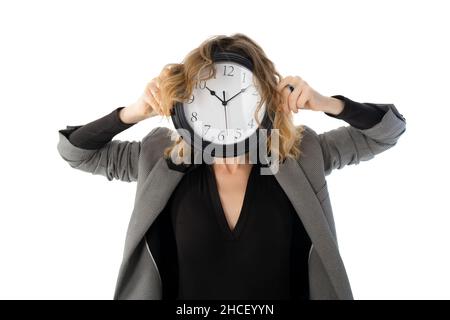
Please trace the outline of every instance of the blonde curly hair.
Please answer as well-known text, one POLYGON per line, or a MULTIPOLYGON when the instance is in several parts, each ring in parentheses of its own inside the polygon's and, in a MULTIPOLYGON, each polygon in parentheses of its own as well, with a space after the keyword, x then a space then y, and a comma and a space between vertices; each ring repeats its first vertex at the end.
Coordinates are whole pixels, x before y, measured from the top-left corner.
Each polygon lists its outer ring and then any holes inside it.
MULTIPOLYGON (((230 36, 220 35, 211 36, 190 52, 181 63, 170 63, 163 66, 164 76, 160 79, 161 108, 164 115, 170 118, 171 110, 176 102, 187 102, 191 96, 196 83, 210 79, 215 76, 216 69, 214 67, 212 57, 216 50, 221 50, 236 52, 249 58, 254 66, 253 74, 261 93, 261 99, 255 111, 257 113, 265 101, 268 114, 273 126, 272 134, 278 134, 278 158, 283 160, 287 157, 297 158, 301 155, 300 144, 304 129, 304 125, 294 126, 292 113, 287 114, 282 111, 283 98, 281 93, 277 89, 277 85, 282 78, 275 68, 274 63, 268 59, 262 48, 254 41, 242 33, 236 33, 230 36)), ((181 163, 184 156, 190 153, 191 148, 179 135, 175 142, 164 150, 165 157, 171 157, 181 163)), ((271 148, 271 138, 270 135, 267 139, 267 153, 271 148)))

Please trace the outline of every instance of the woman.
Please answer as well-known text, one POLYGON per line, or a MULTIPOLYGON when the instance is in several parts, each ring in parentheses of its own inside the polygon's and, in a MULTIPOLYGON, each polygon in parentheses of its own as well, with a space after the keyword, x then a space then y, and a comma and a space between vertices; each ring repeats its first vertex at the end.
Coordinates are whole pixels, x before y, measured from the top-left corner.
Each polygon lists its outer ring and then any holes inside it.
POLYGON ((213 36, 189 53, 182 63, 166 65, 161 73, 147 85, 143 94, 135 103, 116 109, 107 115, 90 123, 59 130, 58 152, 73 168, 105 176, 108 180, 137 181, 135 204, 128 229, 123 258, 113 299, 353 299, 351 288, 339 251, 332 210, 325 177, 335 169, 368 160, 393 146, 405 131, 406 121, 393 104, 359 103, 341 95, 329 97, 321 95, 298 76, 281 77, 260 46, 242 33, 229 36, 213 36), (182 139, 170 140, 174 130, 162 127, 155 128, 140 141, 111 140, 115 135, 142 120, 156 115, 169 116, 174 101, 186 101, 201 69, 212 66, 211 55, 217 49, 237 52, 250 58, 255 66, 254 74, 261 83, 261 95, 270 111, 274 111, 273 126, 279 134, 280 167, 275 175, 261 175, 257 169, 262 165, 245 162, 232 163, 216 158, 213 164, 175 164, 174 157, 180 156, 190 148, 182 139), (328 116, 346 121, 349 125, 319 134, 306 125, 294 126, 291 112, 298 113, 300 108, 323 112, 328 116))

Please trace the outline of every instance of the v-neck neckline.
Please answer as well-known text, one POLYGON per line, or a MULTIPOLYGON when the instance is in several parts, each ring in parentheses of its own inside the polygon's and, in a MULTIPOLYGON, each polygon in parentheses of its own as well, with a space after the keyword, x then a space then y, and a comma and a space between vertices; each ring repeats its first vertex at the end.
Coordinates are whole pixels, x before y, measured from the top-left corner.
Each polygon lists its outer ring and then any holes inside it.
POLYGON ((207 165, 207 169, 209 177, 208 180, 211 193, 214 214, 225 236, 229 240, 238 240, 241 234, 248 216, 250 201, 250 197, 253 187, 254 175, 255 177, 257 165, 253 164, 249 174, 245 190, 244 197, 239 214, 238 218, 235 225, 232 230, 229 225, 223 208, 218 189, 217 179, 216 179, 214 171, 211 165, 207 165))

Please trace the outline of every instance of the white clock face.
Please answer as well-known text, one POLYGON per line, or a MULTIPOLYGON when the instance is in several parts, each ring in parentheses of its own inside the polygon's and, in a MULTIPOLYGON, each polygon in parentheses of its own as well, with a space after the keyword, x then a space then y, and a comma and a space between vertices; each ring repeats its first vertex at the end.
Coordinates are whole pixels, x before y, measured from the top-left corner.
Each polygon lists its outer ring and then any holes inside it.
MULTIPOLYGON (((196 134, 204 139, 217 144, 230 144, 239 143, 249 137, 257 130, 258 126, 255 116, 255 112, 261 98, 257 83, 253 77, 253 73, 248 69, 235 62, 215 62, 216 73, 216 77, 207 80, 203 80, 197 83, 192 95, 188 101, 184 103, 184 111, 186 119, 196 134)), ((265 102, 256 116, 261 123, 264 116, 266 107, 265 102)))

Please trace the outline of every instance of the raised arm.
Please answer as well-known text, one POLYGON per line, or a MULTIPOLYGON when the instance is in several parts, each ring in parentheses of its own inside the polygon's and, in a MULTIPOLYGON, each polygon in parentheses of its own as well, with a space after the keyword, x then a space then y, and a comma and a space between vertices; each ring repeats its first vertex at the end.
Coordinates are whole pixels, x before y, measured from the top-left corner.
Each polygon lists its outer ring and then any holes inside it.
POLYGON ((376 155, 394 146, 400 137, 406 130, 406 118, 400 114, 394 104, 360 103, 340 95, 329 97, 322 95, 310 87, 308 83, 299 77, 288 76, 280 81, 278 88, 282 92, 284 99, 283 111, 296 113, 301 109, 306 109, 323 112, 329 116, 346 121, 349 125, 318 134, 308 126, 304 126, 308 133, 314 137, 320 145, 323 154, 324 170, 326 175, 330 174, 334 169, 341 169, 347 165, 357 164, 361 161, 370 160, 376 155))
POLYGON ((322 149, 324 164, 325 174, 328 175, 335 169, 341 169, 347 165, 355 165, 363 161, 371 160, 376 155, 394 146, 400 137, 406 130, 406 119, 397 109, 394 104, 364 103, 360 103, 343 96, 339 95, 334 97, 344 102, 344 108, 342 112, 336 115, 324 112, 329 116, 343 120, 350 124, 319 134, 313 133, 319 141, 322 149))
MULTIPOLYGON (((159 104, 155 98, 159 96, 157 85, 158 77, 148 83, 141 97, 134 103, 126 107, 121 107, 117 108, 110 113, 98 119, 84 125, 68 126, 64 129, 58 130, 59 138, 57 149, 61 157, 73 168, 94 174, 104 176, 110 181, 114 179, 128 182, 137 181, 138 177, 138 164, 141 148, 141 141, 131 141, 111 140, 115 135, 144 119, 159 114, 159 104)), ((149 137, 156 128, 146 136, 149 137)))
POLYGON ((128 128, 136 123, 127 124, 121 121, 119 117, 119 112, 125 107, 119 107, 110 113, 98 119, 84 125, 72 126, 68 126, 64 129, 58 130, 59 134, 59 140, 57 148, 60 155, 73 168, 99 175, 103 175, 110 181, 114 179, 130 182, 137 180, 138 172, 138 160, 140 152, 141 141, 129 141, 111 140, 115 135, 128 128))

